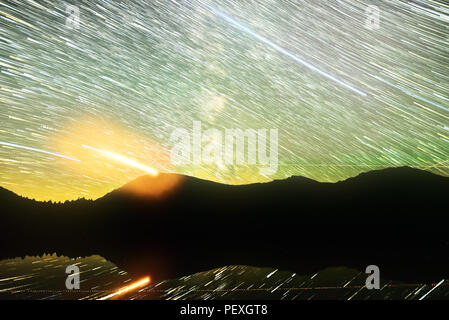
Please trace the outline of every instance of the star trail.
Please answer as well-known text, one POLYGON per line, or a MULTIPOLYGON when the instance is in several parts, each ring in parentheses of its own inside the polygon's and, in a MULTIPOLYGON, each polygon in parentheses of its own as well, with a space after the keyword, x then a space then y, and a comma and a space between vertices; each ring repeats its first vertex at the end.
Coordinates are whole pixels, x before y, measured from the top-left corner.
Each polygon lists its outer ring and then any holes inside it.
POLYGON ((324 72, 320 70, 314 66, 293 55, 287 51, 265 38, 260 36, 241 24, 236 21, 225 14, 211 7, 210 10, 225 20, 229 22, 245 32, 253 36, 276 50, 281 53, 287 56, 297 62, 320 74, 333 81, 363 96, 367 95, 365 93, 347 84, 324 72))
POLYGON ((0 185, 21 195, 42 200, 63 200, 81 197, 96 198, 143 174, 141 168, 150 168, 156 172, 175 172, 232 184, 265 181, 299 175, 320 181, 335 182, 367 171, 404 165, 427 170, 445 176, 449 176, 449 5, 444 1, 431 0, 391 1, 304 1, 215 1, 207 0, 163 1, 20 1, 0 2, 0 185), (193 121, 201 121, 204 130, 211 128, 276 128, 279 132, 279 171, 271 177, 260 176, 258 168, 250 165, 172 165, 169 160, 170 136, 176 128, 191 128, 193 121), (93 150, 104 150, 134 161, 135 167, 109 158, 93 150), (379 8, 379 26, 371 28, 370 4, 379 8))
POLYGON ((62 155, 50 152, 43 150, 33 148, 19 145, 14 144, 1 141, 0 140, 0 145, 2 145, 17 148, 34 151, 46 154, 71 160, 76 161, 80 161, 80 160, 72 158, 62 155))
POLYGON ((251 299, 291 300, 445 300, 449 295, 449 285, 444 279, 436 283, 408 283, 386 280, 382 280, 382 290, 366 290, 365 285, 366 273, 343 267, 328 268, 309 275, 303 275, 270 268, 260 268, 245 266, 227 266, 174 279, 151 283, 150 278, 134 279, 112 263, 99 256, 72 259, 54 254, 40 257, 32 257, 18 258, 0 261, 0 297, 5 300, 13 299, 36 300, 105 300, 113 298, 132 300, 205 300, 224 299, 228 300, 251 299), (84 279, 82 290, 68 290, 60 285, 65 282, 65 268, 71 264, 79 265, 84 279))

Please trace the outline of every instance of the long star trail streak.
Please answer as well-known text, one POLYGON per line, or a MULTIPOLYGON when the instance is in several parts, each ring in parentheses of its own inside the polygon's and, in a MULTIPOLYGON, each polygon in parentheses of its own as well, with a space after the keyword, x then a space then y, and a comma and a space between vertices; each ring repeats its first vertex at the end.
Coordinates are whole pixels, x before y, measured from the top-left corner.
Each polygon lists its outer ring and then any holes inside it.
POLYGON ((154 169, 144 165, 132 159, 130 159, 122 155, 121 155, 105 150, 98 149, 90 146, 84 145, 81 146, 84 148, 89 149, 99 153, 110 159, 138 169, 143 171, 148 174, 153 175, 157 175, 158 171, 154 169))
POLYGON ((432 292, 438 287, 444 283, 445 279, 443 279, 424 295, 418 300, 422 300, 424 299, 432 292))
POLYGON ((74 158, 51 152, 35 148, 31 147, 24 146, 16 144, 0 141, 0 145, 3 145, 11 147, 16 148, 33 151, 50 155, 74 161, 81 162, 81 160, 74 158))
POLYGON ((129 292, 141 287, 142 287, 151 282, 150 277, 146 277, 142 279, 120 289, 113 293, 98 299, 96 300, 107 300, 113 298, 111 297, 122 295, 129 292))
POLYGON ((0 147, 0 186, 25 196, 39 200, 65 201, 80 198, 98 198, 149 171, 110 158, 83 145, 125 156, 160 172, 174 172, 232 184, 261 182, 298 175, 325 182, 337 182, 367 171, 406 165, 449 177, 449 49, 447 39, 449 8, 447 1, 423 0, 340 0, 253 0, 249 1, 219 0, 139 1, 60 0, 38 1, 9 0, 0 6, 0 141, 33 149, 26 150, 4 145, 0 147), (246 164, 238 166, 173 166, 167 156, 173 146, 170 136, 177 127, 191 131, 193 121, 201 121, 203 130, 233 128, 248 129, 271 128, 279 130, 279 171, 268 178, 259 174, 259 167, 246 164), (380 14, 379 30, 366 28, 368 5, 378 6, 380 14), (67 4, 73 4, 79 11, 79 25, 71 27, 71 18, 67 4), (49 151, 81 161, 73 161, 35 150, 49 151))
POLYGON ((362 96, 367 96, 367 94, 360 90, 359 90, 348 84, 323 71, 307 62, 297 57, 286 50, 267 39, 254 32, 248 28, 217 9, 210 7, 208 8, 218 16, 222 18, 226 21, 237 27, 241 30, 251 35, 274 49, 290 58, 299 63, 329 79, 341 85, 362 96))
POLYGON ((396 89, 400 90, 405 93, 420 100, 428 103, 432 105, 445 111, 449 112, 449 108, 447 108, 445 107, 428 100, 428 99, 423 98, 406 90, 387 81, 383 79, 379 78, 378 78, 379 80, 391 86, 396 88, 396 89))

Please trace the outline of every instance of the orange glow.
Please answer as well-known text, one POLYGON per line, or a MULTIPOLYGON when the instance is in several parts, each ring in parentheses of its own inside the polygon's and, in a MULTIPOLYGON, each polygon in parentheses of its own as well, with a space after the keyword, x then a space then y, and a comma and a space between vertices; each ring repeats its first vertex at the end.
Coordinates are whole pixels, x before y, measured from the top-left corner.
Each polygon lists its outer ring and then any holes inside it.
POLYGON ((111 298, 117 296, 124 294, 131 291, 135 289, 143 286, 149 283, 150 283, 150 278, 149 276, 122 288, 113 293, 99 299, 97 300, 106 300, 111 298))
POLYGON ((146 197, 158 197, 170 191, 175 189, 183 180, 183 176, 171 174, 160 173, 156 176, 147 175, 138 178, 122 187, 121 190, 122 191, 134 194, 139 196, 146 197))

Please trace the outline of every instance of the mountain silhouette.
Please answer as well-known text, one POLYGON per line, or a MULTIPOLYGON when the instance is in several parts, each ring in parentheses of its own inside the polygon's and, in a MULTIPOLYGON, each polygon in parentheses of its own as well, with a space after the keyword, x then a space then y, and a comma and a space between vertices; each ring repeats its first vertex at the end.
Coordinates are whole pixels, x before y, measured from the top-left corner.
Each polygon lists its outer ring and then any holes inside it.
POLYGON ((335 183, 322 183, 302 177, 293 177, 283 180, 245 185, 227 185, 176 174, 160 174, 156 177, 144 176, 137 179, 95 201, 82 199, 61 204, 35 201, 23 198, 0 187, 1 212, 0 217, 0 259, 54 252, 74 257, 99 254, 134 276, 150 275, 155 279, 170 279, 228 265, 247 265, 259 267, 271 267, 304 274, 335 266, 344 266, 361 270, 372 264, 379 266, 382 277, 407 281, 432 281, 448 275, 449 265, 448 202, 449 178, 407 167, 400 167, 368 172, 347 180, 335 183))

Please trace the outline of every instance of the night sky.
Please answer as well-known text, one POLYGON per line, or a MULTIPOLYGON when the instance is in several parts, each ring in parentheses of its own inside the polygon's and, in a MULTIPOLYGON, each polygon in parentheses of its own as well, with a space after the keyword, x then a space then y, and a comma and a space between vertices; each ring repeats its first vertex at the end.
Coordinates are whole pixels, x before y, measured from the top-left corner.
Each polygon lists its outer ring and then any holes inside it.
POLYGON ((189 1, 73 1, 79 11, 79 26, 68 20, 67 1, 2 1, 0 8, 0 185, 21 195, 42 200, 63 200, 81 197, 97 198, 148 171, 116 161, 91 148, 110 151, 164 172, 175 172, 232 184, 266 181, 300 175, 320 181, 339 181, 366 171, 406 165, 449 176, 449 5, 443 1, 385 1, 327 0, 189 1), (172 165, 169 158, 171 133, 177 128, 192 130, 193 121, 201 121, 203 128, 279 129, 279 171, 271 176, 262 176, 254 166, 172 165), (380 11, 380 28, 367 28, 367 5, 376 5, 380 11))

